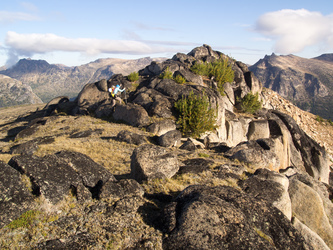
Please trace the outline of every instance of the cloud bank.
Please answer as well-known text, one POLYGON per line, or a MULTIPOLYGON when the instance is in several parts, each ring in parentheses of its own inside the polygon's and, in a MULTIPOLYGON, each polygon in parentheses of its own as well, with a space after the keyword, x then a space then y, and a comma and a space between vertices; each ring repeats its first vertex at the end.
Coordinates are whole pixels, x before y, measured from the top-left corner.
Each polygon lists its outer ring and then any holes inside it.
MULTIPOLYGON (((93 38, 69 38, 58 36, 54 34, 38 34, 34 33, 30 34, 20 34, 12 31, 8 31, 6 37, 5 42, 8 56, 7 65, 11 65, 16 62, 20 56, 31 57, 35 54, 41 54, 60 51, 67 52, 78 52, 90 55, 96 55, 104 53, 111 54, 141 55, 168 52, 174 52, 176 48, 169 47, 175 45, 175 42, 148 41, 122 40, 95 39, 93 38)), ((178 45, 186 46, 186 43, 179 43, 178 45)))
POLYGON ((256 23, 255 30, 256 31, 271 39, 275 40, 275 44, 274 51, 278 53, 285 54, 295 53, 303 51, 306 47, 315 45, 316 46, 322 46, 328 49, 333 49, 333 14, 326 16, 323 15, 319 12, 312 12, 305 9, 292 10, 290 9, 283 9, 283 10, 267 13, 259 17, 256 23))

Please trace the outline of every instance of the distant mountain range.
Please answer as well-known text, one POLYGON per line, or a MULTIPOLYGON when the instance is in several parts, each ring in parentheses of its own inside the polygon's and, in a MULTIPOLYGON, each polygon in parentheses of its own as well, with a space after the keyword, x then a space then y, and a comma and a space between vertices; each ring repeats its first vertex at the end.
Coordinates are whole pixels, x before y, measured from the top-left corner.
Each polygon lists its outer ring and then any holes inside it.
POLYGON ((0 74, 0 107, 7 107, 16 105, 42 103, 42 101, 38 96, 34 94, 30 86, 26 85, 19 81, 10 77, 3 75, 0 74))
POLYGON ((249 68, 263 84, 265 88, 270 88, 278 93, 283 97, 289 100, 302 109, 325 118, 333 120, 333 54, 325 54, 315 58, 307 59, 292 55, 280 56, 273 54, 265 57, 249 68))
POLYGON ((75 97, 87 83, 95 82, 104 79, 109 79, 114 74, 120 74, 127 75, 133 72, 141 69, 148 65, 153 61, 159 61, 166 60, 163 58, 154 58, 146 57, 134 60, 118 59, 99 59, 93 62, 79 66, 73 67, 69 67, 62 65, 50 64, 44 60, 40 60, 22 59, 16 64, 10 68, 6 69, 2 67, 0 74, 8 76, 21 82, 26 85, 30 86, 32 90, 43 102, 47 102, 55 97, 63 95, 71 97, 75 97))

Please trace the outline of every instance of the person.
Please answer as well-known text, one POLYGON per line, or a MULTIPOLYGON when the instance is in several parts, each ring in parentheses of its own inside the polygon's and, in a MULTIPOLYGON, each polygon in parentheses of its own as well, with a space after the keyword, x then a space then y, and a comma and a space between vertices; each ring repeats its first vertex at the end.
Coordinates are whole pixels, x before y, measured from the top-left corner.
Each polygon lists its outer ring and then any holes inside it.
POLYGON ((114 85, 109 88, 110 95, 111 95, 113 99, 119 101, 121 103, 122 103, 122 99, 116 95, 120 92, 124 92, 125 90, 125 88, 121 89, 119 84, 115 86, 114 85))

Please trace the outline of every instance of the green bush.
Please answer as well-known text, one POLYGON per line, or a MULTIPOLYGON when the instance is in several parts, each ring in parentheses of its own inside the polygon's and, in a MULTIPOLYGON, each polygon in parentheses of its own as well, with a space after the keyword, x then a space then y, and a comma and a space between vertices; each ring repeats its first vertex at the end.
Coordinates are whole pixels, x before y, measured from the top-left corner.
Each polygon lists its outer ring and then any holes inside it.
POLYGON ((138 80, 139 80, 139 73, 137 72, 133 72, 129 74, 128 77, 127 77, 130 82, 134 82, 138 80))
POLYGON ((208 97, 203 94, 203 96, 195 95, 192 91, 188 97, 184 97, 184 96, 175 103, 175 109, 179 112, 179 116, 177 122, 181 127, 183 134, 198 137, 203 133, 207 131, 213 131, 216 127, 215 123, 216 121, 216 111, 210 107, 210 103, 209 102, 208 97))
POLYGON ((182 84, 186 83, 186 79, 180 75, 176 75, 178 76, 174 77, 174 81, 175 81, 180 84, 182 84))
POLYGON ((164 79, 173 79, 173 73, 169 70, 168 66, 159 76, 159 78, 164 79))
POLYGON ((241 100, 241 109, 243 112, 252 114, 256 112, 257 110, 261 109, 262 105, 262 103, 263 102, 259 101, 259 97, 258 93, 254 94, 250 93, 247 93, 241 100))
POLYGON ((210 63, 206 62, 204 63, 200 63, 196 62, 191 68, 191 71, 196 74, 203 75, 209 77, 209 78, 214 77, 216 82, 217 82, 219 92, 223 95, 224 95, 224 89, 223 87, 224 83, 229 82, 233 82, 234 78, 234 72, 232 68, 232 66, 228 59, 227 58, 225 59, 220 59, 210 63))

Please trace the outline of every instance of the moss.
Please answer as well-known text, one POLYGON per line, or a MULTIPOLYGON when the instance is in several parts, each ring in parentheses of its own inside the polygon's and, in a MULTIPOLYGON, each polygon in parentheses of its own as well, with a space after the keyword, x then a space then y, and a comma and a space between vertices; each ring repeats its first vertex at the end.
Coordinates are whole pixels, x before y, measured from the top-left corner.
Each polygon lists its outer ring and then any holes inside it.
POLYGON ((274 242, 270 236, 266 234, 261 230, 258 228, 254 227, 255 232, 262 238, 269 242, 272 246, 274 246, 274 242))
POLYGON ((22 227, 26 228, 30 226, 34 221, 37 218, 35 217, 41 213, 38 211, 32 210, 28 210, 28 211, 24 213, 17 219, 13 221, 9 224, 6 226, 11 229, 16 229, 22 227))

